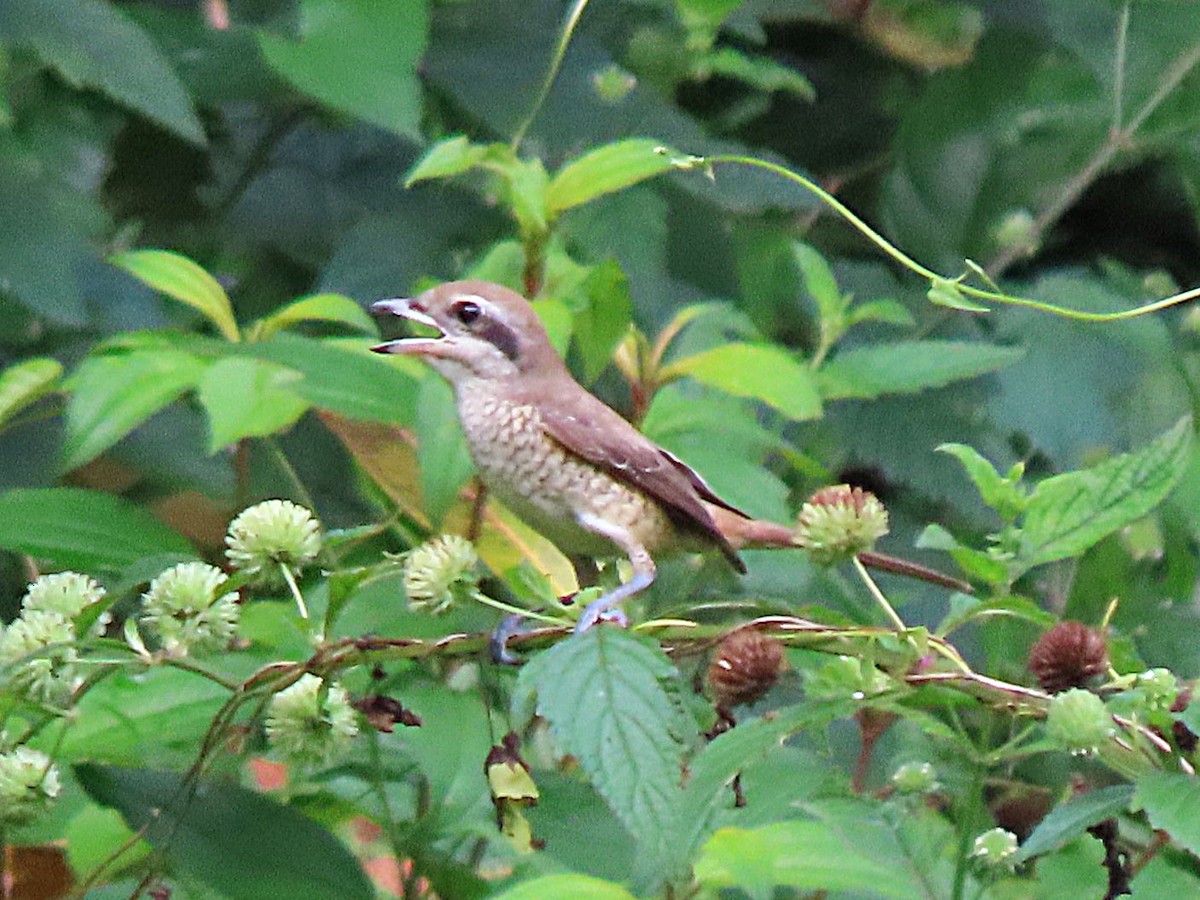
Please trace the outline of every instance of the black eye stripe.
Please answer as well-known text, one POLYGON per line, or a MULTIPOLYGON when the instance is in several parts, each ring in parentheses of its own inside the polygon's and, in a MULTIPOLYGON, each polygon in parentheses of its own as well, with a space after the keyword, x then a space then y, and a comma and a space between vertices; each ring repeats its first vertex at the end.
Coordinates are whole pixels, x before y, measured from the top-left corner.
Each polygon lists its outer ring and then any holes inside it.
POLYGON ((510 360, 515 362, 520 354, 519 339, 515 331, 503 323, 489 317, 479 331, 479 335, 493 345, 510 360))

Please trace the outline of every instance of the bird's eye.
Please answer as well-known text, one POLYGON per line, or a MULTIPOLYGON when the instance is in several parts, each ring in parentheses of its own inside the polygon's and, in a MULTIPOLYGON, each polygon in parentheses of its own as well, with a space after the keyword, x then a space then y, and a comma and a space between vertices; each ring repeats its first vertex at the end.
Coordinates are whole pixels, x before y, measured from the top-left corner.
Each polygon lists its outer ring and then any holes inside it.
POLYGON ((469 301, 461 301, 454 305, 454 314, 461 323, 469 326, 479 318, 482 312, 480 306, 476 303, 469 301))

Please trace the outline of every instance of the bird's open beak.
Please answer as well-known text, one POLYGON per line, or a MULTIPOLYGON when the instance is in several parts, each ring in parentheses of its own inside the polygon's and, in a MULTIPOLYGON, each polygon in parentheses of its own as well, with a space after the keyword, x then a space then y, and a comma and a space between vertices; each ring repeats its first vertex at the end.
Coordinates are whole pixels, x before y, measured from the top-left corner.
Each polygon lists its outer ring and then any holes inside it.
POLYGON ((444 332, 434 319, 425 312, 414 305, 414 300, 407 298, 396 298, 377 301, 371 305, 370 310, 373 315, 394 315, 433 329, 438 333, 433 337, 407 337, 381 343, 370 348, 373 352, 393 354, 414 354, 437 355, 443 342, 444 332))

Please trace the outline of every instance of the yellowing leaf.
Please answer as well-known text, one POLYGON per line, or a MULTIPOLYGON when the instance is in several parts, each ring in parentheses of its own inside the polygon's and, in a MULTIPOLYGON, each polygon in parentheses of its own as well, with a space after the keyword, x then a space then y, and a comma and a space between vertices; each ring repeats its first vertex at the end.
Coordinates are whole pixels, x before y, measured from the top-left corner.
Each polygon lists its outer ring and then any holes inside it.
POLYGON ((109 263, 125 270, 148 286, 196 309, 205 315, 228 341, 236 342, 241 339, 229 299, 221 285, 203 268, 188 258, 168 251, 154 250, 141 250, 122 253, 109 257, 109 263))

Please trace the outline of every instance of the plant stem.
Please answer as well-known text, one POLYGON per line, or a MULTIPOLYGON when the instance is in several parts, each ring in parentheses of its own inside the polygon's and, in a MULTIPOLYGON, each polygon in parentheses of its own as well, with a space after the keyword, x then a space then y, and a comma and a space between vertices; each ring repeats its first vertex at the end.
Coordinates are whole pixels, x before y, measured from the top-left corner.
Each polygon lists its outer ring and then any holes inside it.
POLYGON ((300 615, 302 619, 307 620, 309 619, 308 609, 290 568, 284 562, 277 562, 281 573, 287 583, 300 615))
POLYGON ((898 632, 905 632, 908 627, 900 617, 885 596, 858 557, 854 556, 852 561, 856 571, 877 603, 881 606, 885 613, 892 622, 898 632))
POLYGON ((514 133, 509 146, 515 151, 519 148, 529 128, 547 99, 559 72, 573 34, 589 0, 576 0, 566 15, 556 48, 551 60, 551 64, 540 90, 529 112, 514 133))

